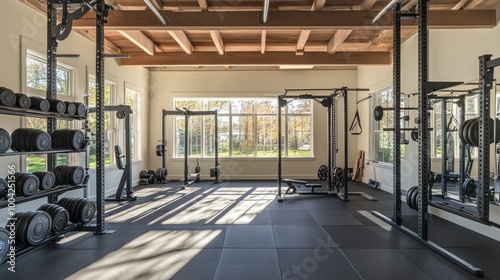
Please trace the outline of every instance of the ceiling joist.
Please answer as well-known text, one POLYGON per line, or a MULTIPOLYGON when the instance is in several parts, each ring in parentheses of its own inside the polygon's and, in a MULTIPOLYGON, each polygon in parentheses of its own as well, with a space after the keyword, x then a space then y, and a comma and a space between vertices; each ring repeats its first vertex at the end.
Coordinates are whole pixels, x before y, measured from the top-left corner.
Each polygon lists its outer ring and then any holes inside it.
POLYGON ((208 11, 208 5, 207 0, 198 0, 199 5, 202 11, 208 11))
POLYGON ((158 53, 153 57, 143 53, 133 53, 129 59, 121 59, 121 66, 150 66, 154 67, 159 66, 176 66, 217 65, 221 66, 228 65, 234 66, 259 65, 263 66, 268 65, 285 65, 289 64, 302 65, 385 65, 391 63, 390 52, 338 52, 333 55, 329 55, 325 53, 305 53, 304 55, 298 56, 293 53, 287 52, 280 52, 270 53, 263 56, 259 53, 227 53, 223 57, 215 53, 212 52, 208 53, 195 53, 188 55, 181 53, 158 53))
POLYGON ((219 31, 210 31, 210 34, 212 39, 219 54, 220 55, 224 55, 225 53, 224 47, 224 43, 222 39, 219 31))
POLYGON ((266 50, 266 44, 267 32, 266 30, 262 30, 261 33, 261 50, 260 48, 261 54, 265 54, 266 50))
POLYGON ((150 55, 154 55, 158 48, 151 40, 140 31, 134 30, 131 30, 127 31, 118 31, 118 32, 145 52, 150 55))
POLYGON ((328 43, 327 48, 328 55, 329 54, 333 54, 337 51, 339 47, 352 32, 352 30, 337 30, 333 36, 328 43))
POLYGON ((327 0, 314 0, 313 4, 311 8, 312 11, 319 11, 323 9, 325 5, 326 1, 327 0))
MULTIPOLYGON (((261 24, 260 12, 225 12, 222 18, 218 12, 177 12, 161 11, 162 15, 169 20, 169 25, 165 26, 155 18, 150 16, 149 11, 110 11, 107 19, 106 30, 238 30, 289 29, 303 29, 307 30, 324 29, 375 30, 392 29, 392 13, 387 13, 374 25, 368 25, 374 15, 372 11, 269 11, 269 18, 265 26, 261 24)), ((458 10, 454 11, 436 10, 430 10, 428 17, 428 28, 493 28, 496 24, 495 10, 458 10)), ((83 18, 74 22, 73 29, 78 30, 95 28, 95 15, 89 13, 83 18)), ((403 21, 403 28, 417 28, 417 21, 403 21)))
POLYGON ((311 30, 302 30, 297 41, 296 48, 296 54, 299 55, 303 55, 304 53, 304 48, 307 41, 311 32, 311 30))
POLYGON ((193 46, 189 39, 185 33, 184 31, 176 30, 169 30, 168 32, 170 35, 179 45, 188 55, 191 55, 193 51, 193 46))

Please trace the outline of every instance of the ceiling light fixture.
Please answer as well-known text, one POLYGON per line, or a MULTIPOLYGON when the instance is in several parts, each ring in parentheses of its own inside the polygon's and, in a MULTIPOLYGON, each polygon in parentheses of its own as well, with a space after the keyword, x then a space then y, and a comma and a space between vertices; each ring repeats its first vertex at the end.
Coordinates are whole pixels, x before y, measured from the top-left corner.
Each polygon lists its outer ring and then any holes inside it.
POLYGON ((162 23, 164 25, 168 25, 168 21, 161 15, 159 10, 155 7, 151 1, 152 0, 144 0, 145 4, 149 7, 162 23))

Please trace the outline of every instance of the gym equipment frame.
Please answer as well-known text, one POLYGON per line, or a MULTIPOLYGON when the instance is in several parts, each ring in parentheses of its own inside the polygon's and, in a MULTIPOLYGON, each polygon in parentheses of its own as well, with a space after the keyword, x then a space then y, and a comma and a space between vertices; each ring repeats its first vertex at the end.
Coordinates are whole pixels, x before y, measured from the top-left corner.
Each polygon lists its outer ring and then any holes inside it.
MULTIPOLYGON (((133 201, 137 200, 137 197, 133 196, 132 175, 132 161, 131 157, 132 153, 131 149, 130 116, 133 113, 130 106, 126 105, 120 105, 116 106, 104 106, 104 112, 116 112, 116 117, 119 119, 124 119, 125 141, 125 165, 123 166, 121 159, 122 155, 118 155, 117 147, 120 147, 115 145, 115 150, 116 162, 118 169, 123 169, 123 173, 116 191, 114 198, 106 198, 105 201, 133 201), (123 191, 125 187, 126 193, 123 197, 123 191)), ((96 108, 89 108, 89 113, 96 113, 96 108)))
MULTIPOLYGON (((418 204, 418 234, 402 225, 401 200, 401 156, 400 151, 401 123, 396 120, 393 137, 393 211, 391 219, 376 211, 371 211, 374 215, 425 245, 429 248, 473 274, 477 276, 483 276, 483 270, 469 263, 434 243, 428 240, 428 224, 430 213, 428 212, 429 194, 430 146, 428 109, 429 103, 429 94, 436 91, 462 84, 455 82, 428 82, 428 28, 427 24, 428 0, 418 0, 418 36, 419 88, 418 100, 419 114, 419 140, 418 144, 419 152, 418 204)), ((388 4, 388 8, 393 8, 393 73, 394 119, 400 119, 401 74, 401 20, 404 16, 401 11, 401 0, 395 0, 388 4)), ((485 58, 481 64, 481 78, 480 87, 482 91, 480 102, 481 113, 485 120, 489 113, 489 91, 486 95, 487 88, 485 82, 487 74, 493 81, 493 71, 487 71, 485 58)), ((482 131, 483 127, 481 125, 479 134, 481 138, 488 136, 489 131, 482 131)), ((482 140, 483 150, 489 152, 489 146, 482 140)), ((489 153, 481 154, 489 160, 489 153)), ((488 170, 488 164, 484 169, 480 163, 480 169, 488 170)), ((483 203, 482 208, 488 207, 487 203, 483 203)), ((480 189, 485 196, 484 189, 480 189)), ((480 172, 480 176, 485 174, 480 172)))
MULTIPOLYGON (((184 184, 181 189, 184 189, 190 185, 196 182, 198 180, 187 180, 190 178, 188 162, 189 158, 189 139, 188 135, 189 129, 189 116, 201 116, 214 115, 214 143, 215 149, 214 153, 215 167, 219 172, 215 172, 215 176, 214 183, 221 183, 220 177, 220 166, 218 154, 218 117, 217 110, 209 111, 193 111, 186 108, 181 109, 176 107, 176 110, 162 110, 162 142, 164 146, 166 142, 166 130, 165 126, 166 122, 166 117, 171 115, 184 116, 185 118, 185 131, 184 144, 185 148, 184 155, 184 178, 183 180, 184 184)), ((164 151, 162 157, 163 164, 163 168, 166 168, 166 156, 164 151)), ((165 148, 163 145, 163 151, 165 148)))

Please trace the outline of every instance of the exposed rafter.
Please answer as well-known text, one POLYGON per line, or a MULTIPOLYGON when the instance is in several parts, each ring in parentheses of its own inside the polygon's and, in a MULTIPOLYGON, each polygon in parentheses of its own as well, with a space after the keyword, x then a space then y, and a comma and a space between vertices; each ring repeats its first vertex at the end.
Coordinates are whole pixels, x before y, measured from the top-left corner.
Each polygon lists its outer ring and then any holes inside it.
MULTIPOLYGON (((260 24, 260 12, 225 12, 222 17, 218 12, 176 12, 162 11, 162 15, 169 19, 169 25, 165 26, 155 18, 150 16, 150 11, 110 11, 107 19, 106 30, 238 30, 289 29, 304 29, 308 30, 325 29, 374 30, 390 29, 392 25, 392 17, 390 13, 383 15, 376 25, 367 26, 373 17, 373 11, 320 11, 316 12, 304 11, 274 11, 268 11, 270 19, 266 25, 260 24)), ((490 28, 496 26, 496 16, 494 10, 459 10, 455 11, 431 10, 428 16, 429 28, 490 28)), ((89 13, 83 18, 73 23, 73 29, 89 29, 95 27, 95 15, 89 13)), ((410 21, 404 21, 403 28, 416 28, 418 23, 410 21)))
POLYGON ((359 6, 355 6, 354 9, 355 10, 370 10, 377 1, 378 0, 363 0, 363 1, 359 6))
POLYGON ((337 30, 333 36, 328 43, 327 50, 328 54, 334 54, 340 46, 345 40, 352 32, 352 30, 337 30))
POLYGON ((327 0, 314 0, 313 4, 311 8, 312 11, 319 11, 323 9, 325 5, 326 1, 327 0))
POLYGON ((121 60, 121 66, 185 66, 208 65, 217 65, 221 66, 228 65, 234 66, 245 65, 285 65, 289 64, 302 65, 382 65, 390 64, 390 52, 356 52, 342 53, 338 52, 333 55, 329 55, 325 53, 305 53, 301 57, 289 52, 282 52, 270 53, 263 56, 258 53, 227 53, 223 57, 215 53, 194 53, 190 56, 182 53, 159 53, 153 57, 142 53, 131 54, 131 58, 121 60))
POLYGON ((303 55, 304 53, 304 48, 307 41, 311 32, 311 30, 302 30, 299 36, 296 47, 296 54, 299 55, 303 55))
POLYGON ((400 10, 404 11, 412 9, 413 7, 417 5, 418 1, 419 0, 410 0, 400 8, 402 9, 400 10))
POLYGON ((473 9, 480 5, 485 4, 491 4, 497 0, 470 0, 468 4, 466 6, 467 9, 473 9))
POLYGON ((211 30, 210 33, 212 39, 216 47, 218 52, 220 55, 224 55, 225 52, 224 47, 224 43, 219 32, 220 31, 215 31, 211 30))
POLYGON ((154 55, 156 51, 158 48, 154 43, 153 41, 152 41, 140 31, 136 31, 131 30, 127 31, 119 31, 119 33, 150 55, 154 55))
POLYGON ((376 35, 372 40, 370 40, 362 50, 363 51, 369 51, 373 48, 378 46, 379 44, 387 39, 387 37, 392 35, 392 30, 383 30, 376 35))
POLYGON ((266 30, 262 30, 261 33, 261 44, 260 48, 261 54, 265 54, 266 50, 266 43, 267 33, 266 35, 267 31, 266 30))
POLYGON ((207 0, 198 0, 199 5, 202 11, 208 11, 208 5, 207 0))
POLYGON ((462 0, 456 4, 452 9, 453 10, 459 10, 464 8, 466 3, 470 0, 462 0))
POLYGON ((192 44, 187 36, 184 32, 185 31, 175 30, 169 30, 168 32, 170 35, 179 45, 188 55, 191 55, 193 51, 193 48, 192 44))

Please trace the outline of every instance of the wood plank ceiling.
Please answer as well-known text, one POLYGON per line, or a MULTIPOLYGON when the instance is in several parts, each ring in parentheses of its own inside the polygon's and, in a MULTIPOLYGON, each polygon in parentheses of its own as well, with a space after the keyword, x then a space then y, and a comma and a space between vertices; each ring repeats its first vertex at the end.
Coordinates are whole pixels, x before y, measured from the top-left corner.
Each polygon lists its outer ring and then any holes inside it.
MULTIPOLYGON (((106 41, 105 46, 106 52, 130 54, 131 59, 121 59, 121 65, 128 66, 161 67, 172 67, 187 66, 197 68, 211 66, 222 66, 228 69, 235 66, 271 66, 276 68, 285 65, 300 65, 312 67, 324 67, 391 64, 392 42, 392 16, 390 11, 372 26, 369 22, 390 0, 271 0, 266 23, 262 22, 264 0, 150 0, 168 22, 165 26, 147 6, 144 0, 105 0, 113 8, 109 13, 105 34, 106 41)), ((430 28, 493 28, 496 24, 495 9, 500 8, 500 0, 434 0, 430 2, 429 23, 430 28)), ((95 22, 93 13, 89 13, 83 18, 73 23, 73 30, 93 40, 95 22)), ((417 20, 404 20, 401 40, 406 40, 416 33, 417 20)), ((40 11, 45 12, 47 0, 18 0, 40 11)), ((402 11, 415 12, 417 0, 403 0, 402 11)))

